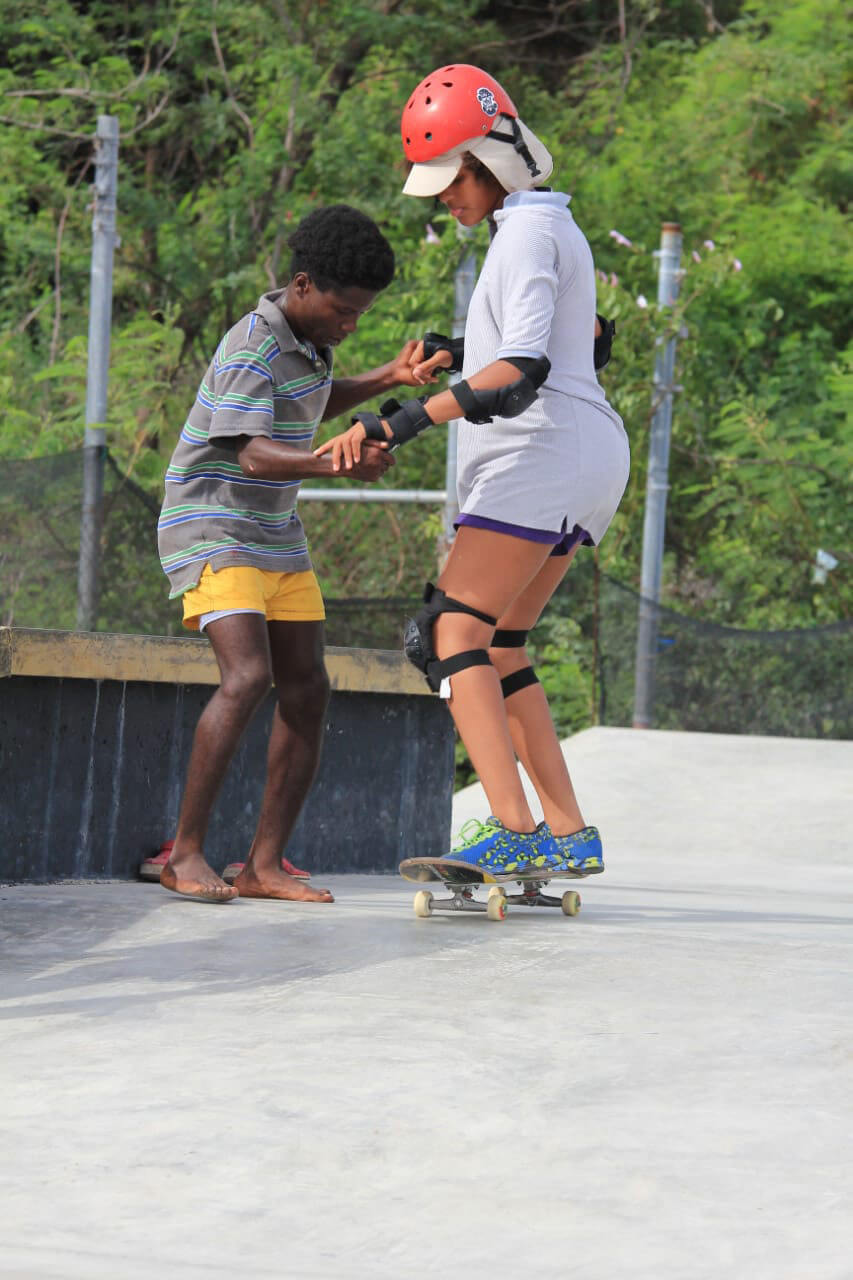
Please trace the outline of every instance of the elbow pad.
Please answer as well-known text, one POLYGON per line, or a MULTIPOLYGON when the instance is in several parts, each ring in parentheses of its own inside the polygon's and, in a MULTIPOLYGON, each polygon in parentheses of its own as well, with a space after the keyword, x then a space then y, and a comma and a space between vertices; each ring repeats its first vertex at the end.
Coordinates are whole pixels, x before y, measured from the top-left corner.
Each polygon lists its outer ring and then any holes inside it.
POLYGON ((551 366, 547 357, 513 357, 504 358, 520 370, 520 377, 514 382, 492 389, 473 389, 466 380, 459 381, 450 388, 463 411, 465 418, 475 424, 491 423, 493 416, 509 418, 519 415, 537 399, 538 389, 545 381, 551 366))
POLYGON ((449 372, 461 372, 464 359, 464 337, 454 338, 448 338, 438 333, 428 332, 423 336, 424 360, 430 359, 441 350, 451 353, 452 361, 450 366, 443 366, 449 372))
POLYGON ((610 359, 613 338, 615 334, 615 322, 607 319, 601 315, 597 315, 597 319, 601 327, 602 332, 594 341, 594 369, 599 370, 605 367, 610 359))

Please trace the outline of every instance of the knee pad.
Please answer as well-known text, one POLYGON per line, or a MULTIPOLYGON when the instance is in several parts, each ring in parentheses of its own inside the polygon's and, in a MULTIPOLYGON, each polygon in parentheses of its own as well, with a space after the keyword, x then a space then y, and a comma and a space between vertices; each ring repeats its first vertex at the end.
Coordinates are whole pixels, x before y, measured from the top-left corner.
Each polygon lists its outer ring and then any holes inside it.
MULTIPOLYGON (((539 682, 536 674, 532 666, 528 666, 503 677, 500 682, 504 700, 523 688, 539 682)), ((490 648, 520 648, 525 646, 528 630, 516 630, 500 629, 495 631, 490 648)))
POLYGON ((466 613, 494 626, 496 618, 451 597, 431 583, 427 583, 424 594, 424 605, 414 618, 408 620, 404 633, 404 651, 410 662, 425 674, 430 688, 446 697, 450 697, 449 684, 445 684, 451 676, 468 667, 479 665, 491 665, 485 649, 468 650, 441 660, 436 655, 432 640, 432 631, 437 617, 444 612, 455 612, 466 613))
POLYGON ((490 646, 492 648, 517 648, 524 647, 528 634, 528 630, 516 630, 498 629, 494 633, 490 646))
POLYGON ((529 666, 502 678, 500 682, 504 700, 524 688, 539 682, 538 678, 533 667, 529 666))

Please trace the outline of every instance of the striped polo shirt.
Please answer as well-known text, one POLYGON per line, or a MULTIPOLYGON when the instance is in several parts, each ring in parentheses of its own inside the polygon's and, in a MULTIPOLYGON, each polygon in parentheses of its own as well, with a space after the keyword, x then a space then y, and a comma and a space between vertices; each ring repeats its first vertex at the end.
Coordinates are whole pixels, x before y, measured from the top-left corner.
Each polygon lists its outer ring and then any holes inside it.
POLYGON ((225 566, 248 565, 279 572, 300 572, 312 568, 305 533, 296 509, 299 484, 245 476, 236 457, 235 442, 238 436, 263 436, 309 453, 331 391, 333 353, 326 347, 319 353, 308 343, 295 338, 279 305, 285 291, 281 289, 264 295, 254 310, 239 321, 222 340, 206 372, 165 475, 165 498, 158 525, 159 554, 175 598, 197 584, 206 563, 216 570, 225 566))

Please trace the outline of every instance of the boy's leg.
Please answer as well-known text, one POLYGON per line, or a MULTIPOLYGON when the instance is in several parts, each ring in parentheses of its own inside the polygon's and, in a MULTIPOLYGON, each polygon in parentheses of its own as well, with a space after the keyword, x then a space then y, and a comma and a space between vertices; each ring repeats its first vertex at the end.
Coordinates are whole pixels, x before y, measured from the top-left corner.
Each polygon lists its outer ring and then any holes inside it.
POLYGON ((280 857, 316 775, 320 757, 330 687, 324 663, 324 624, 319 621, 272 621, 267 624, 277 699, 268 751, 266 783, 258 825, 246 865, 233 882, 241 896, 330 902, 334 900, 328 890, 318 890, 282 871, 280 857))
POLYGON ((214 901, 227 901, 237 896, 236 891, 222 881, 205 860, 203 847, 211 812, 226 771, 248 723, 272 683, 272 669, 266 621, 262 613, 235 613, 210 623, 206 629, 220 668, 221 683, 203 712, 195 731, 173 850, 160 879, 162 885, 177 892, 214 901))
MULTIPOLYGON (((524 767, 542 803, 545 820, 556 835, 575 833, 585 826, 551 716, 545 693, 539 682, 519 689, 506 698, 505 703, 510 732, 516 754, 524 767)), ((498 621, 499 630, 530 630, 538 620, 545 606, 567 571, 577 547, 566 556, 549 558, 534 579, 511 604, 498 621)), ((526 649, 520 648, 491 648, 488 655, 502 679, 531 665, 526 649)))

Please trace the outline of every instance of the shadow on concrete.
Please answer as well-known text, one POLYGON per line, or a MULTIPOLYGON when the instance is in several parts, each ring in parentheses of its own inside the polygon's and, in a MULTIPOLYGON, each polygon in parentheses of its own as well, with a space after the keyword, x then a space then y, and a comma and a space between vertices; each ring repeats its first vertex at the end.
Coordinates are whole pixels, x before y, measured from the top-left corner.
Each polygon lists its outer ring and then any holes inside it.
POLYGON ((535 929, 537 938, 569 947, 579 928, 588 940, 590 930, 641 926, 666 937, 665 924, 690 929, 711 926, 839 929, 853 924, 853 903, 839 902, 838 915, 785 908, 779 890, 765 908, 756 904, 753 891, 743 907, 701 902, 713 889, 664 889, 656 886, 590 885, 581 916, 568 922, 559 911, 513 906, 506 922, 496 927, 482 915, 438 914, 427 920, 412 919, 408 888, 382 876, 373 891, 361 878, 357 894, 339 884, 337 905, 238 902, 217 908, 168 895, 157 886, 93 884, 0 891, 1 935, 4 977, 0 1021, 17 1021, 72 1014, 102 1018, 118 1012, 226 993, 263 992, 271 1007, 284 1007, 297 988, 333 975, 364 973, 364 994, 370 996, 370 969, 412 957, 428 960, 457 949, 462 963, 471 949, 491 944, 519 929, 535 929), (648 896, 649 901, 623 901, 630 895, 648 896), (677 900, 689 895, 700 902, 690 905, 677 900))
POLYGON ((95 886, 91 902, 78 900, 69 906, 43 902, 7 915, 2 937, 5 976, 0 1011, 0 1022, 67 1014, 105 1017, 118 1010, 226 993, 265 990, 272 1002, 285 1001, 297 986, 330 976, 365 971, 384 963, 421 955, 427 960, 449 947, 478 945, 475 935, 453 939, 447 934, 417 927, 396 898, 360 899, 358 915, 344 902, 330 909, 323 904, 258 904, 247 902, 213 908, 181 898, 166 899, 162 890, 141 886, 140 903, 115 905, 108 914, 98 902, 100 886, 95 886), (148 933, 135 943, 110 945, 112 937, 128 931, 148 933), (282 911, 279 920, 269 921, 270 910, 282 911), (250 918, 259 908, 268 919, 250 918), (150 907, 141 899, 157 895, 150 907))

